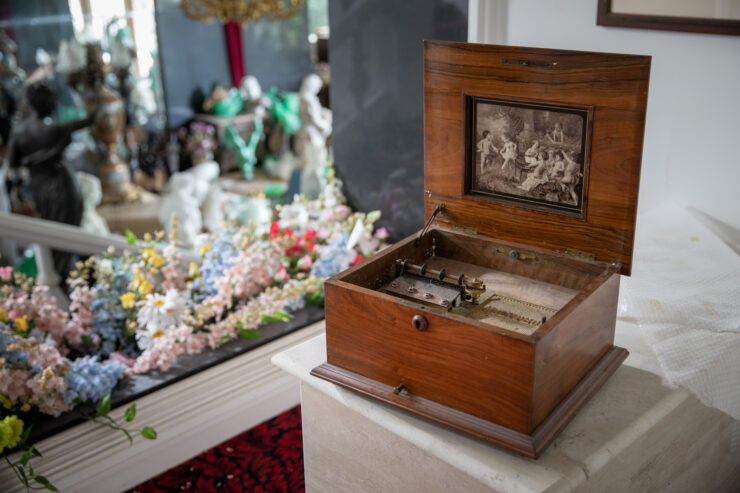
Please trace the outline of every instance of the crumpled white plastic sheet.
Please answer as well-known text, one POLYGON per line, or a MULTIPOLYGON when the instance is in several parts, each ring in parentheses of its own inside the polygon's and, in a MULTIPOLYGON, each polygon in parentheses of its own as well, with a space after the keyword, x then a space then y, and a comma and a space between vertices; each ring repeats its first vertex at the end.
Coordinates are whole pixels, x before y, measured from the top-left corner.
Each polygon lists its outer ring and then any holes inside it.
POLYGON ((687 210, 680 206, 671 204, 638 216, 632 273, 632 277, 623 277, 620 292, 619 319, 637 325, 656 354, 668 384, 686 387, 706 405, 719 409, 736 419, 740 419, 740 257, 687 210))

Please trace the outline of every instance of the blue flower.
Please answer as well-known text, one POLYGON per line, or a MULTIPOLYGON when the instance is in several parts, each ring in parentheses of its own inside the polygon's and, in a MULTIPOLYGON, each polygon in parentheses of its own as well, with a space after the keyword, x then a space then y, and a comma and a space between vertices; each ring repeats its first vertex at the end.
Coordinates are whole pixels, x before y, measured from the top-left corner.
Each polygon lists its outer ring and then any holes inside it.
POLYGON ((118 301, 118 297, 116 292, 111 292, 104 288, 99 288, 97 285, 93 290, 96 296, 91 305, 92 317, 92 322, 91 335, 99 335, 101 342, 100 353, 106 356, 115 351, 122 339, 126 320, 126 313, 123 309, 118 301))
POLYGON ((310 274, 318 278, 330 277, 340 272, 349 266, 352 259, 346 248, 349 237, 349 233, 343 233, 334 239, 324 248, 320 258, 313 263, 310 274))
POLYGON ((284 311, 291 312, 295 312, 305 307, 306 301, 305 295, 301 295, 301 296, 287 304, 284 311))
POLYGON ((204 254, 202 263, 199 269, 200 277, 193 282, 193 297, 196 303, 200 303, 207 297, 217 294, 217 290, 215 281, 224 274, 227 269, 231 267, 235 251, 235 247, 233 239, 236 233, 232 228, 227 227, 219 231, 209 251, 204 254))
POLYGON ((105 364, 98 363, 98 356, 86 356, 77 359, 72 362, 68 373, 65 378, 67 389, 64 394, 65 402, 69 403, 78 399, 82 402, 96 402, 106 395, 110 393, 122 377, 126 367, 118 362, 109 361, 105 364))
MULTIPOLYGON (((91 304, 92 318, 91 335, 99 336, 101 343, 97 354, 107 356, 118 349, 123 342, 127 315, 118 298, 127 291, 131 276, 126 272, 116 271, 110 282, 99 282, 92 289, 94 298, 91 304)), ((132 354, 128 356, 136 357, 140 353, 132 354)))
POLYGON ((4 358, 7 364, 14 366, 27 364, 27 355, 25 352, 17 350, 7 351, 7 345, 15 341, 3 333, 7 328, 6 324, 0 323, 0 357, 4 358))

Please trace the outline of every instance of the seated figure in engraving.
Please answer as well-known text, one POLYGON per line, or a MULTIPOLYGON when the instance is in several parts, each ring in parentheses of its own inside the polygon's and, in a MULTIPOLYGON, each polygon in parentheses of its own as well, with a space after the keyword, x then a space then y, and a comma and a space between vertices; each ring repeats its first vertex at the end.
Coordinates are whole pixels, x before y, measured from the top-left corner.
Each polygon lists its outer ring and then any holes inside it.
POLYGON ((566 162, 562 178, 560 180, 561 187, 568 192, 574 204, 578 204, 578 197, 575 191, 575 188, 579 182, 580 177, 579 164, 566 152, 562 154, 566 162))
POLYGON ((531 147, 525 152, 525 163, 529 165, 538 163, 538 160, 540 152, 540 145, 538 140, 535 140, 531 147))
POLYGON ((552 181, 559 183, 564 174, 566 163, 564 159, 564 155, 562 151, 558 150, 553 155, 553 159, 549 174, 552 181))
POLYGON ((545 152, 538 152, 537 160, 534 165, 534 170, 528 174, 527 178, 524 181, 519 187, 526 191, 530 191, 538 185, 545 183, 549 180, 547 170, 547 156, 545 152))

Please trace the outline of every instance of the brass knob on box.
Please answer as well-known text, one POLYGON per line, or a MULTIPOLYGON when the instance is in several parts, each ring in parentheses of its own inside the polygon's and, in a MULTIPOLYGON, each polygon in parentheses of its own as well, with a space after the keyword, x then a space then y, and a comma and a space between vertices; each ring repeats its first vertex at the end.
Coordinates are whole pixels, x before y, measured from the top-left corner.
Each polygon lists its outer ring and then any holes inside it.
POLYGON ((412 327, 417 330, 420 331, 425 331, 428 327, 428 322, 424 316, 420 315, 415 315, 412 319, 412 327))

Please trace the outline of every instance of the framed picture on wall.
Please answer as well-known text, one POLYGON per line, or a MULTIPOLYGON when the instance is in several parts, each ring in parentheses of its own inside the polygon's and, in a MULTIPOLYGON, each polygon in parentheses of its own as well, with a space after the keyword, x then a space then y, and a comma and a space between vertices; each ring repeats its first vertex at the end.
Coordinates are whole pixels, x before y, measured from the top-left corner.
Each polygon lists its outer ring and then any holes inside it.
POLYGON ((597 25, 704 33, 719 34, 740 35, 740 0, 598 0, 597 25))

